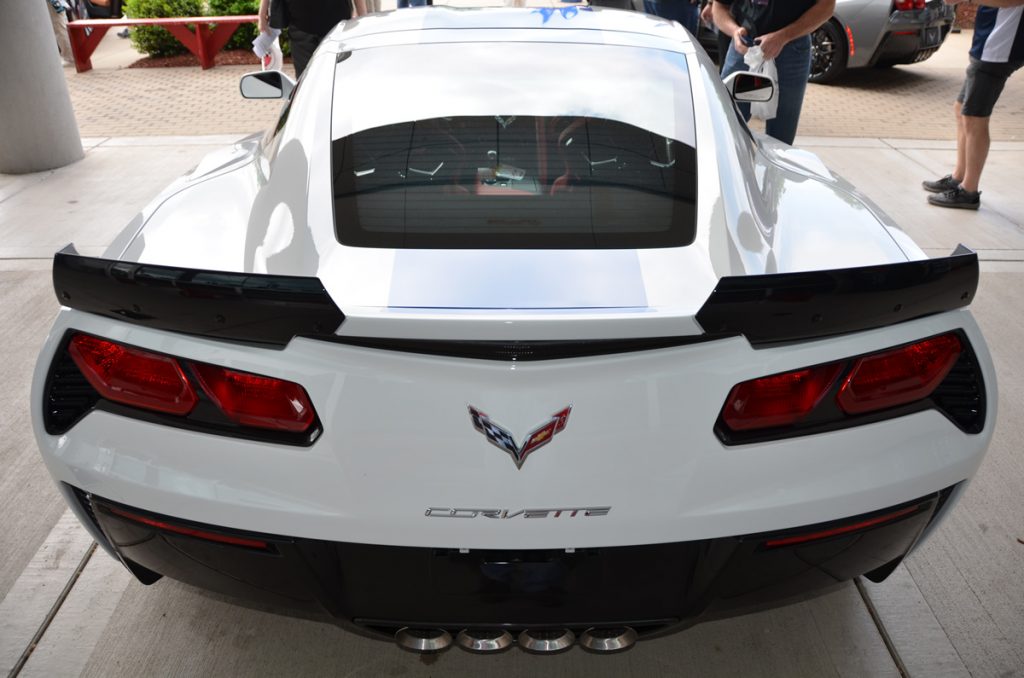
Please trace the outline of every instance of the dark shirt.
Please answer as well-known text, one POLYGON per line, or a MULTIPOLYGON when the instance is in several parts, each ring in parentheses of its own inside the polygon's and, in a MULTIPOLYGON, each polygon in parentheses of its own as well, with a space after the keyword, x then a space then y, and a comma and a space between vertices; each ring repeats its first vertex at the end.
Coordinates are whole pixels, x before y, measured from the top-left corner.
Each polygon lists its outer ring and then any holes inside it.
POLYGON ((339 22, 351 18, 351 5, 350 0, 286 0, 289 25, 302 31, 323 37, 339 22))
POLYGON ((972 48, 969 54, 976 59, 995 63, 1018 62, 1024 59, 1024 7, 1004 8, 980 7, 977 11, 972 48))
POLYGON ((719 0, 722 4, 730 7, 730 12, 736 23, 746 29, 750 38, 774 32, 783 28, 794 22, 816 4, 815 0, 719 0))

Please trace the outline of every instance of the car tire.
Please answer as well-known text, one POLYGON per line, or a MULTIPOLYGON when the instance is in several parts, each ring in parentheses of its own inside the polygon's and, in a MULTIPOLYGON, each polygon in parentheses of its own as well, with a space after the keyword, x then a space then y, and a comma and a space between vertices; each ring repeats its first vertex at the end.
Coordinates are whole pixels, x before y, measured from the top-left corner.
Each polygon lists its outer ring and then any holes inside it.
POLYGON ((811 69, 808 82, 822 84, 832 82, 847 69, 848 49, 845 37, 839 25, 832 21, 827 21, 811 34, 811 69))

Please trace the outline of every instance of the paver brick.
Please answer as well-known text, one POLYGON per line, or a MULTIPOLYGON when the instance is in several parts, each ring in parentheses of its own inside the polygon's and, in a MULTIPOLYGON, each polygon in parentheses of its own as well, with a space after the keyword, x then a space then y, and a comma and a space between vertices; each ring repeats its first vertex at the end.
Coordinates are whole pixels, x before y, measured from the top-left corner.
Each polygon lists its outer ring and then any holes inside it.
MULTIPOLYGON (((229 134, 259 131, 273 124, 280 109, 280 101, 246 101, 238 94, 238 79, 254 66, 221 66, 204 71, 196 67, 131 69, 98 68, 81 74, 64 69, 82 137, 119 136, 229 134)), ((951 34, 938 54, 919 64, 881 69, 872 68, 851 71, 833 85, 809 85, 798 134, 802 136, 955 139, 952 104, 962 84, 971 33, 951 34)), ((1024 76, 1019 73, 1010 79, 992 116, 991 131, 994 141, 1024 140, 1024 76)), ((124 40, 107 48, 125 50, 128 46, 124 40)), ((105 41, 119 40, 111 33, 105 41)))

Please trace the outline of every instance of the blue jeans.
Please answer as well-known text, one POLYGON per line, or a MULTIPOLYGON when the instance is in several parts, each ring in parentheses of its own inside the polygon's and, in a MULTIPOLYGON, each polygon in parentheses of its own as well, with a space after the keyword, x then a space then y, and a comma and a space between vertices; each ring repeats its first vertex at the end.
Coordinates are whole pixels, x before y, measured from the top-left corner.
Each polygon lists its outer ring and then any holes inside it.
POLYGON ((690 0, 644 0, 644 11, 649 14, 668 19, 677 21, 692 34, 696 34, 698 26, 700 5, 691 4, 690 0))
MULTIPOLYGON (((795 138, 810 69, 810 36, 804 36, 787 44, 775 60, 778 76, 779 99, 776 117, 766 122, 766 134, 788 144, 792 144, 795 138)), ((723 78, 736 71, 743 71, 747 69, 742 56, 735 49, 735 45, 731 43, 724 62, 722 73, 723 78)), ((750 114, 749 104, 740 104, 741 113, 749 120, 750 114)))

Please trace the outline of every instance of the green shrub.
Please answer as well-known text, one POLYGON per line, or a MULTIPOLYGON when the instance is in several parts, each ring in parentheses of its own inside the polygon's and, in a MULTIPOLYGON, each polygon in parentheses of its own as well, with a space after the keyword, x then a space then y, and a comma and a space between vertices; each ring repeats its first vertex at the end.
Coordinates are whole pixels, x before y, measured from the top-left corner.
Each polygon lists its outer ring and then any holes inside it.
MULTIPOLYGON (((125 13, 132 18, 173 17, 203 16, 202 0, 124 0, 123 7, 125 13)), ((161 57, 187 53, 187 49, 172 35, 164 28, 153 26, 139 26, 131 28, 132 45, 138 50, 152 56, 161 57)))
MULTIPOLYGON (((258 15, 259 5, 259 0, 209 0, 207 15, 212 16, 258 15)), ((252 42, 257 34, 257 24, 241 24, 223 48, 227 50, 236 49, 252 50, 252 42)))

